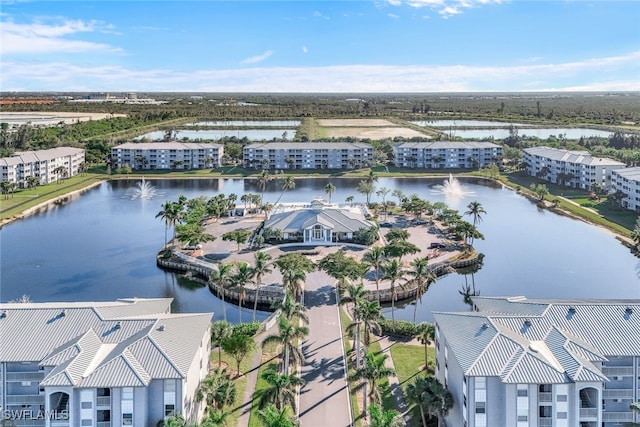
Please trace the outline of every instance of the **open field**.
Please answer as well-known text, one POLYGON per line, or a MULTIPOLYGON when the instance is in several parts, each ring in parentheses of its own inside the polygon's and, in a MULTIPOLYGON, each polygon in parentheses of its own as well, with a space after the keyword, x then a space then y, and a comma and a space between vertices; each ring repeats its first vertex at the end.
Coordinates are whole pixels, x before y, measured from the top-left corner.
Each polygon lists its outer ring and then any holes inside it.
POLYGON ((431 136, 412 129, 400 127, 373 127, 369 128, 353 127, 341 127, 331 128, 324 128, 324 136, 331 138, 335 138, 350 137, 376 140, 381 139, 398 137, 409 138, 417 137, 426 138, 431 138, 431 136))
POLYGON ((381 127, 398 126, 390 121, 385 119, 322 119, 318 121, 318 125, 326 127, 381 127))
POLYGON ((0 122, 8 123, 10 126, 17 127, 29 123, 35 126, 54 126, 60 123, 71 124, 88 121, 99 120, 118 117, 126 117, 126 114, 96 113, 64 112, 0 112, 0 122))

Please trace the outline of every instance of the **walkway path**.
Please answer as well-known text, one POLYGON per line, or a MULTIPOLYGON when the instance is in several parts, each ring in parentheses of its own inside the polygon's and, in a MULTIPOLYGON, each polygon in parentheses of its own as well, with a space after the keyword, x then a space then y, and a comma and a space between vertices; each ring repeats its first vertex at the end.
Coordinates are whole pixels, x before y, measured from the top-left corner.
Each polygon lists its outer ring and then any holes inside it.
POLYGON ((309 321, 310 334, 304 342, 302 349, 306 360, 300 374, 307 383, 302 388, 300 394, 299 414, 302 427, 349 427, 353 424, 346 375, 346 368, 339 313, 335 289, 332 284, 334 280, 321 271, 308 274, 304 299, 309 321))
POLYGON ((238 426, 244 427, 249 425, 250 413, 257 382, 259 370, 262 363, 262 349, 261 351, 262 342, 266 336, 271 335, 276 330, 274 330, 260 332, 255 338, 257 349, 252 358, 250 370, 245 373, 247 380, 246 386, 242 402, 240 406, 241 413, 238 418, 238 426))

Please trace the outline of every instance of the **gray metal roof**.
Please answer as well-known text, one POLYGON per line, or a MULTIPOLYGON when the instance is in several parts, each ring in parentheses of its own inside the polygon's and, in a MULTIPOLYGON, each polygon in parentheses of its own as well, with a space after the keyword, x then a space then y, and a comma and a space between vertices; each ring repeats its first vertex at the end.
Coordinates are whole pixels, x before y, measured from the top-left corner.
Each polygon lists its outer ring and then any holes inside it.
POLYGON ((152 378, 185 378, 194 359, 198 356, 201 343, 209 338, 207 333, 212 314, 168 314, 171 299, 127 299, 114 302, 85 303, 0 304, 0 362, 32 361, 52 368, 41 384, 51 386, 102 387, 146 386, 152 378))
POLYGON ((528 300, 522 297, 502 298, 477 297, 472 300, 480 311, 461 313, 433 313, 439 328, 446 339, 451 355, 456 358, 467 376, 495 376, 508 383, 553 383, 587 381, 607 381, 606 377, 595 364, 613 356, 640 356, 640 300, 528 300))
POLYGON ((612 176, 614 175, 618 175, 625 178, 630 179, 628 180, 640 181, 640 167, 632 167, 628 168, 625 168, 617 169, 612 172, 612 176))
POLYGON ((340 209, 325 208, 321 210, 303 209, 273 214, 265 223, 264 227, 282 230, 283 232, 292 233, 299 232, 316 224, 320 224, 326 227, 331 228, 333 232, 354 232, 362 228, 368 228, 373 226, 374 224, 364 218, 364 215, 340 209))
POLYGON ((147 150, 185 150, 204 149, 219 148, 223 145, 214 143, 193 143, 172 141, 174 142, 129 142, 112 147, 112 149, 147 150))
POLYGON ((470 141, 431 141, 427 142, 405 142, 394 145, 399 149, 409 148, 424 149, 474 149, 501 148, 501 146, 490 142, 470 141))
POLYGON ((527 148, 523 150, 526 153, 546 158, 553 160, 567 162, 577 164, 611 166, 615 166, 626 167, 624 163, 608 158, 595 157, 591 156, 589 152, 585 151, 572 151, 542 146, 527 148))
POLYGON ((255 143, 245 146, 244 149, 265 150, 273 149, 274 150, 310 150, 345 149, 349 150, 360 149, 372 149, 372 145, 365 143, 333 142, 273 142, 271 143, 255 143))
POLYGON ((82 153, 86 150, 72 147, 58 147, 50 149, 33 151, 17 151, 12 156, 0 158, 0 165, 10 166, 15 165, 32 163, 44 161, 50 161, 58 158, 72 156, 82 153))

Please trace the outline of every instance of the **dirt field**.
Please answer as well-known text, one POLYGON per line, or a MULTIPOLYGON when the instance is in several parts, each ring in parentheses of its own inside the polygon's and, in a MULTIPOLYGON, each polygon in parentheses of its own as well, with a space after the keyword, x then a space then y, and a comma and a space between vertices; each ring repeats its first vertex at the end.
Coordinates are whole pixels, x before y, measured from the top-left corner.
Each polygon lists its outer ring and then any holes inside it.
POLYGON ((410 138, 414 137, 431 138, 430 136, 412 129, 399 127, 376 127, 370 128, 346 127, 332 128, 325 128, 326 137, 330 138, 347 137, 376 139, 399 137, 410 138))
POLYGON ((395 124, 387 120, 383 119, 321 119, 316 122, 321 126, 326 127, 387 127, 398 126, 395 124))
POLYGON ((11 126, 19 126, 30 121, 32 125, 43 126, 54 126, 61 122, 69 124, 80 122, 105 119, 111 117, 125 117, 125 114, 95 113, 65 112, 2 112, 0 115, 0 122, 7 122, 11 126))

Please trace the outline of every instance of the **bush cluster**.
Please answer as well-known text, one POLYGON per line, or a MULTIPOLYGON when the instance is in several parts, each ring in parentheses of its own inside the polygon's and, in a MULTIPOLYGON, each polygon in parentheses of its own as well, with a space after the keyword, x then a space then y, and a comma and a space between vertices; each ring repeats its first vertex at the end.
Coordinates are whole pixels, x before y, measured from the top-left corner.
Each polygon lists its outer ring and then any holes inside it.
POLYGON ((396 320, 394 325, 392 321, 393 320, 385 319, 379 322, 379 323, 383 333, 389 335, 394 335, 410 337, 416 337, 419 333, 419 326, 411 322, 403 320, 396 320))
POLYGON ((238 324, 233 326, 233 331, 232 335, 242 335, 253 336, 259 331, 260 327, 260 322, 256 321, 254 322, 244 323, 238 324))

